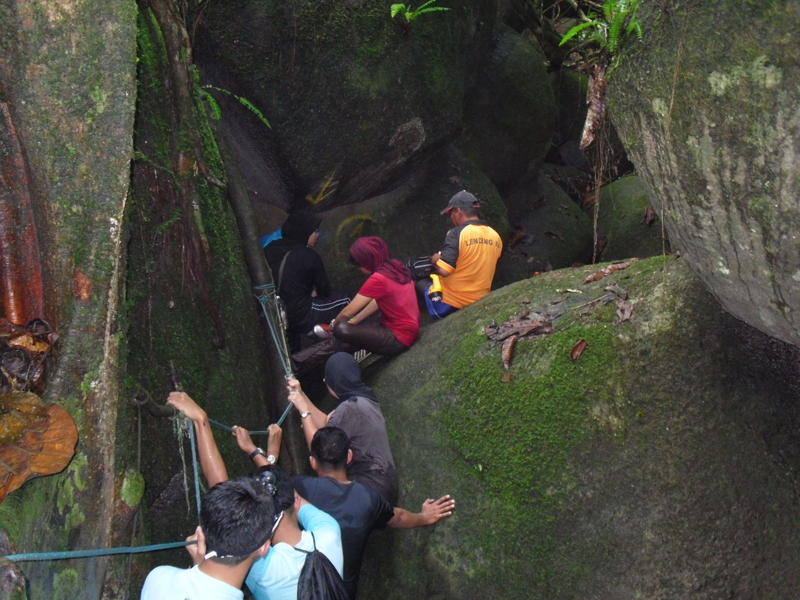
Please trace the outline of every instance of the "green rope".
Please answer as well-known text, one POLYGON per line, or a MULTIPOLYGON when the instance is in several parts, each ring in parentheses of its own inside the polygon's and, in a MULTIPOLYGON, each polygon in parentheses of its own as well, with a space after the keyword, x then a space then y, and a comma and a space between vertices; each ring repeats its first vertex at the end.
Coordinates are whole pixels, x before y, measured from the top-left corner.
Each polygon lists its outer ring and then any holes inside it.
MULTIPOLYGON (((208 420, 212 425, 230 432, 234 431, 232 427, 220 422, 210 418, 208 420)), ((248 430, 249 435, 268 435, 268 430, 248 430)))
POLYGON ((69 551, 13 554, 12 555, 0 556, 0 559, 4 559, 17 562, 28 561, 62 560, 66 559, 95 557, 111 555, 143 553, 183 547, 198 543, 194 541, 189 541, 164 543, 135 547, 131 546, 123 547, 69 551))

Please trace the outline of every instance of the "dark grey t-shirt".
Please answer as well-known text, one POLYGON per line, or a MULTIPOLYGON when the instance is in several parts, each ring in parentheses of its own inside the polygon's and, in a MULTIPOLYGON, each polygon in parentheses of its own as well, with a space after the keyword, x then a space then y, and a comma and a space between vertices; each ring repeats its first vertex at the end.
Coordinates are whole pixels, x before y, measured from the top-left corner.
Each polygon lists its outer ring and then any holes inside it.
POLYGON ((382 529, 394 515, 393 507, 376 491, 357 481, 347 484, 340 483, 328 477, 313 477, 299 476, 294 478, 294 485, 299 494, 318 508, 334 517, 340 525, 344 558, 344 573, 343 580, 351 598, 355 598, 362 557, 369 535, 374 528, 382 529))
POLYGON ((353 460, 348 466, 348 475, 352 480, 357 481, 377 491, 393 506, 397 505, 399 485, 394 461, 389 444, 384 418, 378 403, 367 398, 357 396, 344 401, 329 414, 328 425, 341 428, 348 435, 353 453, 353 460))

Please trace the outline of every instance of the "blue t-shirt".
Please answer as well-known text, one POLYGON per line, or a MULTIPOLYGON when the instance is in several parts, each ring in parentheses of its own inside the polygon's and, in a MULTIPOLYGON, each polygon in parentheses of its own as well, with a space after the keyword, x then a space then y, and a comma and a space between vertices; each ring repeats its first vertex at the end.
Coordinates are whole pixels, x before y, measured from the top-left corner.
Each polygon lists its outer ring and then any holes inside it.
POLYGON ((243 600, 243 591, 206 574, 199 570, 198 566, 188 569, 182 569, 170 566, 161 566, 152 570, 146 579, 139 600, 243 600))
MULTIPOLYGON (((298 579, 307 555, 289 544, 281 542, 270 547, 268 553, 253 564, 246 579, 246 583, 256 600, 296 600, 298 579)), ((300 541, 295 547, 310 551, 314 550, 314 539, 317 548, 330 560, 341 576, 343 572, 343 557, 340 528, 334 518, 310 504, 304 504, 298 513, 298 521, 303 530, 300 541), (314 534, 313 540, 310 531, 314 534)))

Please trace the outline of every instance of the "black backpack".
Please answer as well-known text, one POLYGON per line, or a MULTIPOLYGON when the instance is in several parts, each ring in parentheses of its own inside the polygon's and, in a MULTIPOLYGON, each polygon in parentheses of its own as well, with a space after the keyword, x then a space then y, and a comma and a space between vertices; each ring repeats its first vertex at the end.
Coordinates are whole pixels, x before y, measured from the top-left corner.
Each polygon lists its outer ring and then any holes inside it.
POLYGON ((307 554, 305 561, 299 576, 297 594, 297 600, 349 600, 349 595, 345 588, 343 580, 330 560, 316 548, 316 544, 313 532, 311 532, 314 545, 313 551, 308 551, 297 548, 294 549, 307 554))
POLYGON ((429 256, 412 257, 406 261, 405 265, 409 270, 413 279, 418 280, 423 279, 430 276, 433 271, 433 266, 429 256))

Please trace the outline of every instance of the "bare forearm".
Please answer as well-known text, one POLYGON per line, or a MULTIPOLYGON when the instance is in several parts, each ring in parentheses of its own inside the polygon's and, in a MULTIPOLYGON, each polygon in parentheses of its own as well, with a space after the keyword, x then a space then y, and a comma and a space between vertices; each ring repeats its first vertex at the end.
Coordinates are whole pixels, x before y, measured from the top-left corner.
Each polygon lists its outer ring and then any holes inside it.
POLYGON ((405 509, 398 507, 394 507, 394 516, 388 523, 389 526, 395 528, 414 528, 429 525, 436 521, 432 520, 423 513, 413 513, 405 509))
POLYGON ((378 311, 378 306, 376 300, 372 299, 362 310, 353 317, 349 319, 349 323, 354 325, 360 323, 371 315, 378 311))
POLYGON ((196 434, 197 449, 199 456, 202 471, 210 488, 219 483, 228 480, 228 474, 223 460, 214 439, 207 417, 204 416, 193 421, 196 434))

